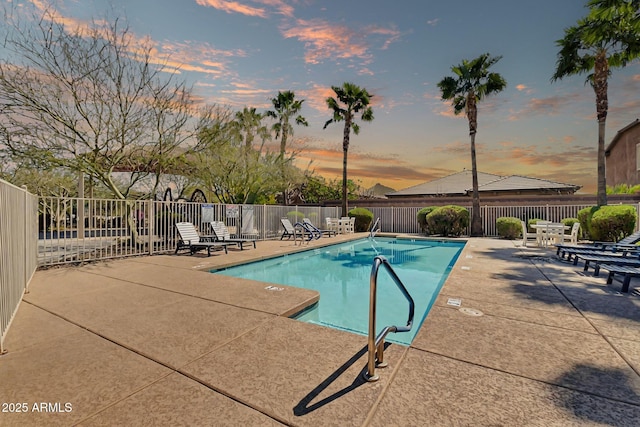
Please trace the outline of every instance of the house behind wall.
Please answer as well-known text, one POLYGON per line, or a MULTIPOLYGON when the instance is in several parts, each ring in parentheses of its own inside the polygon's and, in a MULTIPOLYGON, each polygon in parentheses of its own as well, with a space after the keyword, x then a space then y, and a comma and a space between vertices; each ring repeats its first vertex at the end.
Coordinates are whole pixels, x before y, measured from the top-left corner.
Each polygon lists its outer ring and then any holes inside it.
POLYGON ((623 184, 631 186, 640 184, 640 119, 636 120, 618 131, 605 151, 606 165, 606 179, 607 185, 612 187, 623 184))

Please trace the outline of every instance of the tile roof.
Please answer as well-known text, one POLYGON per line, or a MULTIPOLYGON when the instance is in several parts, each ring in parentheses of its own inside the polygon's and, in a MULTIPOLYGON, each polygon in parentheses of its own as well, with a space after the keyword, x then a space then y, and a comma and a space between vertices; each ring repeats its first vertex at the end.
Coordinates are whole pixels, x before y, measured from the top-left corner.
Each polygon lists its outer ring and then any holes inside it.
MULTIPOLYGON (((548 190, 577 191, 580 186, 555 182, 537 178, 514 175, 510 176, 503 176, 479 172, 478 173, 479 192, 514 191, 548 190)), ((393 193, 387 193, 387 197, 417 196, 428 195, 466 195, 472 191, 472 173, 469 169, 438 179, 407 188, 393 193)))

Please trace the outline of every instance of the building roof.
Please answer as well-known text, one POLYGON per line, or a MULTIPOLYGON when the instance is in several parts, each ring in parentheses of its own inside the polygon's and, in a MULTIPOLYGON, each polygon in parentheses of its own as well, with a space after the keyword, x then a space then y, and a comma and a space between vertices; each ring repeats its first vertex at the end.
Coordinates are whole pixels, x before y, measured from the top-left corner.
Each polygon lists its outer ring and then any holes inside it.
POLYGON ((377 182, 374 186, 366 190, 366 193, 372 197, 379 198, 386 198, 385 194, 389 193, 392 193, 396 191, 395 189, 387 186, 385 186, 377 182))
POLYGON ((620 139, 623 134, 632 128, 638 125, 640 125, 640 119, 636 119, 636 120, 632 122, 618 131, 608 146, 606 147, 605 152, 608 155, 610 151, 617 143, 620 139))
MULTIPOLYGON (((479 192, 487 192, 546 191, 575 192, 581 187, 577 185, 560 183, 537 178, 514 175, 510 176, 503 176, 478 172, 478 184, 479 192)), ((472 173, 469 169, 463 171, 392 193, 387 193, 387 197, 444 196, 467 196, 472 190, 472 173)))

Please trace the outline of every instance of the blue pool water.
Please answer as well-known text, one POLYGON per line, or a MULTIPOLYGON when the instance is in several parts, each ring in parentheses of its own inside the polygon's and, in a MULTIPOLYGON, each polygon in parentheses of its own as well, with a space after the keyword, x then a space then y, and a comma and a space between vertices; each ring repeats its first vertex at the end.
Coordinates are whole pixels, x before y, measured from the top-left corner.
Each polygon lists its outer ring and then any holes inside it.
MULTIPOLYGON (((299 320, 367 335, 368 327, 370 276, 373 259, 376 255, 383 255, 388 259, 394 270, 415 301, 415 316, 412 331, 405 333, 389 334, 386 340, 406 345, 410 344, 427 314, 464 245, 464 242, 375 238, 349 242, 229 268, 211 272, 229 276, 317 290, 320 294, 320 302, 295 317, 299 320)), ((378 275, 376 328, 378 333, 384 326, 393 325, 402 326, 406 325, 408 314, 408 303, 385 269, 380 267, 378 275)))

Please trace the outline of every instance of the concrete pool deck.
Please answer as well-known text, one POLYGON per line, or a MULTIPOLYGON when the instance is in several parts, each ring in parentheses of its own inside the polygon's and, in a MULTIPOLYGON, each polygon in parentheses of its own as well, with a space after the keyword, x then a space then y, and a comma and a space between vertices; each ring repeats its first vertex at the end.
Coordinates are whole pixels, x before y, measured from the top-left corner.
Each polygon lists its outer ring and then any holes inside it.
MULTIPOLYGON (((470 238, 411 347, 390 344, 384 354, 389 367, 377 370, 381 380, 368 384, 359 376, 366 367, 366 337, 292 320, 286 317, 319 298, 315 291, 211 275, 202 270, 301 249, 288 241, 260 241, 257 248, 212 255, 159 255, 37 271, 4 343, 8 351, 0 360, 0 425, 216 425, 386 426, 459 425, 551 426, 590 425, 637 426, 640 419, 640 297, 634 291, 640 283, 633 279, 630 294, 620 294, 620 282, 606 285, 604 277, 594 277, 577 266, 558 260, 553 249, 520 247, 521 241, 470 238)), ((339 236, 312 243, 309 248, 352 238, 339 236)))

